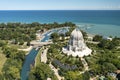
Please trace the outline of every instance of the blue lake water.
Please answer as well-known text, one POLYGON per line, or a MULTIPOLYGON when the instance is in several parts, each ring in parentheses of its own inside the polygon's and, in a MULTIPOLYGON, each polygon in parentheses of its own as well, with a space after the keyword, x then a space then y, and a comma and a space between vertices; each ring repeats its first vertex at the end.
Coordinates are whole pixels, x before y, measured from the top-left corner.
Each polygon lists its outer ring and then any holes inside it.
POLYGON ((45 42, 49 40, 51 35, 51 34, 55 32, 61 34, 61 33, 64 34, 69 31, 68 27, 64 27, 66 28, 54 29, 53 29, 49 31, 45 34, 43 35, 44 37, 41 41, 41 42, 45 42))
POLYGON ((93 24, 94 26, 89 28, 89 29, 85 30, 88 32, 94 34, 99 34, 107 36, 113 35, 111 36, 119 36, 120 38, 120 10, 59 10, 61 11, 55 10, 43 10, 31 11, 33 10, 29 11, 29 10, 27 11, 0 11, 0 23, 4 22, 8 23, 6 22, 19 22, 26 23, 37 22, 44 23, 59 22, 59 23, 68 21, 73 22, 79 25, 80 24, 85 24, 83 25, 89 24, 93 24))

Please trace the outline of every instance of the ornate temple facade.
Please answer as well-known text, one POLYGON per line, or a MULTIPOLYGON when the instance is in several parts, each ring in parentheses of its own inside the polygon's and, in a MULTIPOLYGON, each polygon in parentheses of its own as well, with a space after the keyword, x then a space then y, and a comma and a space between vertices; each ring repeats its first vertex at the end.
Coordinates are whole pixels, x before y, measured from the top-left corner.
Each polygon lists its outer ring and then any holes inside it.
POLYGON ((74 29, 71 34, 70 39, 66 48, 63 48, 63 53, 68 54, 66 55, 71 55, 75 57, 77 56, 80 57, 87 56, 91 54, 92 50, 87 47, 84 41, 83 36, 79 29, 74 29))

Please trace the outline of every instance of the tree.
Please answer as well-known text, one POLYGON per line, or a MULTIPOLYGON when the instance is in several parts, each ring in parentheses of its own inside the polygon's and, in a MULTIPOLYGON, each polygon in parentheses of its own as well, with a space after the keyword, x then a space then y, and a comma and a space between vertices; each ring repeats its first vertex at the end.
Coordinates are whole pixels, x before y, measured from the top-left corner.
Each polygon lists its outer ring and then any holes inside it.
POLYGON ((88 36, 87 33, 82 30, 81 31, 82 33, 85 40, 86 40, 88 36))
POLYGON ((97 42, 102 40, 103 37, 99 35, 95 35, 93 38, 93 41, 97 41, 97 42))
POLYGON ((4 46, 5 45, 7 44, 5 42, 0 40, 0 47, 4 46))
POLYGON ((35 74, 34 76, 32 72, 30 72, 29 75, 28 80, 36 80, 35 74))
POLYGON ((10 59, 6 59, 8 60, 6 61, 4 66, 2 70, 3 74, 5 78, 5 80, 20 80, 20 72, 22 65, 22 61, 20 60, 9 58, 10 59))
POLYGON ((102 39, 98 45, 100 47, 106 49, 104 48, 108 48, 109 42, 108 40, 103 39, 103 41, 102 39))
POLYGON ((65 78, 67 80, 83 80, 82 75, 78 75, 78 73, 73 71, 68 71, 67 73, 66 71, 65 78))
POLYGON ((18 39, 15 39, 15 40, 14 44, 18 44, 18 39))
POLYGON ((27 46, 30 46, 30 41, 28 41, 27 44, 27 46))
POLYGON ((69 31, 65 33, 66 36, 70 36, 71 32, 69 31))
POLYGON ((59 37, 58 33, 53 33, 52 32, 51 37, 53 41, 54 42, 58 41, 60 36, 59 37))
POLYGON ((8 74, 6 75, 12 75, 10 76, 14 79, 20 79, 20 76, 19 69, 14 66, 10 66, 12 67, 9 67, 6 73, 8 74))
POLYGON ((115 40, 110 41, 108 40, 103 39, 103 41, 102 39, 98 45, 100 47, 106 49, 110 49, 108 50, 114 49, 119 45, 119 41, 115 40))
POLYGON ((83 75, 83 80, 90 80, 90 76, 89 72, 86 71, 83 75))
POLYGON ((5 80, 5 78, 3 74, 1 72, 0 74, 0 80, 5 80))
POLYGON ((31 40, 35 40, 36 39, 36 35, 34 34, 30 34, 30 36, 31 40))
POLYGON ((109 44, 107 48, 110 50, 115 48, 117 46, 112 42, 110 43, 109 44))
POLYGON ((103 64, 102 69, 104 73, 105 74, 109 72, 113 72, 117 70, 117 68, 111 63, 107 63, 107 62, 103 64))
POLYGON ((19 45, 23 45, 24 43, 24 41, 22 39, 19 43, 19 45))
POLYGON ((118 80, 120 80, 120 72, 117 76, 118 80))
POLYGON ((107 78, 106 76, 107 80, 116 80, 111 76, 107 76, 107 78))
POLYGON ((32 70, 31 75, 34 79, 35 77, 35 80, 45 80, 49 77, 50 78, 52 78, 52 80, 57 80, 57 79, 54 74, 53 72, 47 64, 41 63, 38 65, 32 70))
POLYGON ((17 52, 16 53, 16 57, 15 58, 19 60, 24 61, 25 59, 25 52, 23 51, 19 51, 17 52))

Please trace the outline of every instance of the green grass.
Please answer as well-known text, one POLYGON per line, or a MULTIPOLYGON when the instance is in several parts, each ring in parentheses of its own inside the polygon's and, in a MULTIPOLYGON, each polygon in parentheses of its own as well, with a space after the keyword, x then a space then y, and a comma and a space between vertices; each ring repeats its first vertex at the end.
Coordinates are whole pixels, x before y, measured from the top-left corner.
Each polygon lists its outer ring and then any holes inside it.
POLYGON ((38 53, 35 59, 35 66, 39 65, 39 64, 41 61, 41 54, 43 50, 42 48, 41 48, 38 53))
POLYGON ((3 66, 7 59, 3 53, 2 55, 2 51, 0 47, 0 75, 2 72, 1 73, 3 66))

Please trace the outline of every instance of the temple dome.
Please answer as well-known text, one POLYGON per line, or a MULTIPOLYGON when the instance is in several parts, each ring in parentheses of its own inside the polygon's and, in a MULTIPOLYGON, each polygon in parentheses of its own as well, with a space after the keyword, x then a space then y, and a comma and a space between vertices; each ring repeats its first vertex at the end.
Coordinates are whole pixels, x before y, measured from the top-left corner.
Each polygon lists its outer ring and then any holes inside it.
POLYGON ((74 29, 71 34, 67 47, 64 48, 64 46, 62 50, 64 51, 62 52, 68 55, 71 55, 75 57, 77 56, 81 57, 90 55, 92 51, 92 50, 88 48, 84 41, 83 36, 79 29, 74 29))
POLYGON ((75 29, 74 29, 71 34, 71 38, 75 39, 76 40, 82 40, 83 38, 83 36, 81 32, 79 31, 81 30, 75 29))

